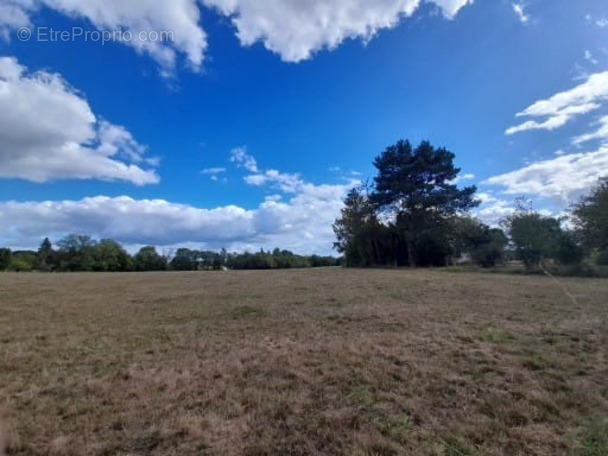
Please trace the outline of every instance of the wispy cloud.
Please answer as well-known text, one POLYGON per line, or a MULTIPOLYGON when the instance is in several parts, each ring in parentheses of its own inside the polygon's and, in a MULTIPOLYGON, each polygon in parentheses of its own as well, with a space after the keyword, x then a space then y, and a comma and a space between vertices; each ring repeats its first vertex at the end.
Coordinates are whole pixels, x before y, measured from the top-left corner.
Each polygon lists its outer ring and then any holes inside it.
POLYGON ((515 171, 490 178, 481 184, 502 187, 503 194, 514 195, 527 195, 541 198, 550 199, 559 204, 566 204, 576 199, 596 185, 599 178, 606 176, 608 172, 608 145, 603 145, 597 151, 566 154, 561 155, 554 158, 535 162, 515 171))
POLYGON ((211 177, 209 178, 214 181, 219 181, 221 175, 225 174, 227 170, 226 168, 220 167, 215 167, 211 168, 202 169, 201 174, 211 177))
POLYGON ((547 99, 538 101, 519 113, 517 117, 526 117, 540 120, 529 120, 506 130, 506 135, 512 135, 521 132, 532 130, 554 130, 562 127, 576 117, 599 109, 608 98, 608 72, 603 72, 590 75, 585 82, 570 90, 559 93, 547 99))
POLYGON ((577 146, 595 140, 608 140, 608 115, 604 116, 591 125, 595 130, 589 133, 578 136, 573 139, 572 143, 577 146))
POLYGON ((513 9, 517 16, 520 22, 524 24, 528 23, 530 21, 530 17, 525 11, 526 5, 522 2, 518 2, 516 3, 512 3, 512 5, 513 9))
MULTIPOLYGON (((86 19, 97 31, 125 30, 136 36, 141 33, 166 31, 172 33, 172 39, 163 42, 146 40, 120 40, 122 44, 132 47, 140 54, 148 55, 157 62, 164 76, 173 76, 181 57, 193 71, 199 71, 203 65, 208 45, 207 33, 201 26, 201 18, 205 6, 232 21, 238 39, 244 47, 260 42, 268 50, 277 54, 285 61, 298 62, 309 59, 317 52, 323 49, 333 50, 346 40, 359 38, 365 41, 372 39, 379 31, 395 27, 403 18, 412 16, 424 4, 419 0, 368 0, 364 1, 342 0, 320 1, 286 0, 178 0, 165 1, 149 0, 128 1, 87 0, 0 0, 0 36, 9 37, 11 32, 36 21, 38 8, 42 5, 68 17, 86 19)), ((428 0, 423 3, 432 3, 448 19, 453 19, 464 6, 472 4, 474 0, 428 0)))
POLYGON ((586 50, 584 54, 584 58, 585 60, 593 65, 596 65, 600 62, 594 57, 592 52, 588 50, 586 50))

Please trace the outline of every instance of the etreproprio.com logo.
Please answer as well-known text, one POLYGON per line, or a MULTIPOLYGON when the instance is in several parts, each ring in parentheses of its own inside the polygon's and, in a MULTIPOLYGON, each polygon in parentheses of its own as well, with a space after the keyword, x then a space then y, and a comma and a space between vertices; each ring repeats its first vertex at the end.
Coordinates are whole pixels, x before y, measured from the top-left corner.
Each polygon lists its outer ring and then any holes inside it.
POLYGON ((17 31, 17 38, 23 42, 33 41, 41 43, 50 43, 75 42, 79 41, 104 45, 107 43, 122 42, 120 43, 138 42, 161 43, 174 42, 174 31, 139 31, 133 32, 129 30, 87 30, 81 27, 74 27, 70 29, 56 29, 49 27, 38 27, 34 28, 22 27, 17 31))

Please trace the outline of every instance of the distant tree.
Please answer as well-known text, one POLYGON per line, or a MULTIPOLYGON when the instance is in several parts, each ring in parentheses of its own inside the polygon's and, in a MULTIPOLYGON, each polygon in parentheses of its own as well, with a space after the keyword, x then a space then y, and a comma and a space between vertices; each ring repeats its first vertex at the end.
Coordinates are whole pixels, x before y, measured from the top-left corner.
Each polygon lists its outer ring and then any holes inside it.
POLYGON ((91 247, 93 262, 93 270, 103 272, 121 272, 128 271, 133 269, 133 260, 123 247, 117 242, 111 239, 103 239, 91 247))
POLYGON ((581 245, 575 232, 567 231, 562 229, 558 236, 554 254, 554 258, 558 263, 571 265, 580 263, 585 258, 585 250, 581 245))
POLYGON ((475 263, 483 267, 492 267, 504 261, 505 248, 508 244, 508 238, 502 229, 496 228, 492 228, 471 217, 456 217, 454 220, 453 243, 455 255, 459 255, 468 254, 475 263))
POLYGON ((157 271, 166 270, 167 266, 167 262, 166 258, 160 255, 153 246, 148 246, 140 249, 133 259, 136 270, 141 271, 157 271))
POLYGON ((53 270, 57 267, 56 260, 56 255, 50 240, 47 236, 42 242, 38 250, 37 255, 35 266, 35 269, 42 272, 48 272, 53 270))
POLYGON ((93 248, 97 242, 88 235, 71 234, 56 242, 59 249, 58 255, 59 259, 59 269, 65 271, 92 271, 94 267, 93 248))
POLYGON ((12 253, 10 249, 6 248, 0 248, 0 271, 4 271, 8 269, 11 263, 12 255, 12 253))
POLYGON ((608 177, 602 179, 597 187, 588 195, 584 197, 577 203, 572 208, 573 221, 577 230, 580 234, 584 245, 589 249, 608 253, 608 177))
POLYGON ((197 270, 200 256, 200 252, 192 250, 185 248, 179 248, 170 263, 170 269, 177 271, 190 271, 197 270))
POLYGON ((352 266, 357 267, 374 265, 379 256, 379 239, 380 224, 374 206, 370 200, 367 186, 360 186, 350 190, 345 198, 341 216, 334 222, 333 229, 337 240, 334 244, 334 248, 345 257, 346 266, 352 266))
POLYGON ((86 249, 95 245, 96 243, 94 239, 87 235, 69 234, 56 243, 61 251, 82 251, 86 249))
POLYGON ((396 229, 407 245, 408 262, 410 266, 433 264, 440 262, 450 253, 449 240, 453 215, 465 213, 479 204, 473 197, 477 187, 471 186, 460 190, 454 182, 460 171, 453 163, 455 155, 444 148, 436 148, 426 141, 422 143, 414 149, 409 141, 400 141, 385 150, 373 163, 379 173, 375 178, 375 188, 370 200, 377 209, 393 217, 396 229))
POLYGON ((522 261, 529 268, 540 266, 543 260, 552 259, 556 257, 560 241, 563 235, 560 219, 542 215, 523 203, 520 199, 517 204, 518 207, 515 213, 505 218, 502 223, 506 229, 515 248, 516 258, 522 261))

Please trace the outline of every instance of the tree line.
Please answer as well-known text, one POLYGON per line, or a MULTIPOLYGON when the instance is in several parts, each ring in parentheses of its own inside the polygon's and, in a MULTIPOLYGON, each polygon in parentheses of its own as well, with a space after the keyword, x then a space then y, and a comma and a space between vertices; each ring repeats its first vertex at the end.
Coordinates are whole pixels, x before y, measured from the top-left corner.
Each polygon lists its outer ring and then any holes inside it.
POLYGON ((455 155, 444 148, 436 148, 426 140, 414 148, 409 141, 402 140, 389 147, 377 157, 373 163, 377 173, 372 182, 352 189, 348 194, 340 216, 333 226, 337 239, 333 247, 344 256, 344 264, 351 267, 398 266, 423 267, 449 265, 466 258, 483 267, 491 267, 511 259, 521 260, 529 269, 541 267, 545 261, 569 265, 580 264, 586 257, 600 264, 608 264, 608 179, 604 178, 591 193, 572 205, 568 216, 556 217, 544 215, 536 211, 523 199, 518 200, 516 211, 501 221, 500 228, 487 226, 470 214, 481 202, 475 198, 476 186, 459 188, 457 184, 460 171, 453 163, 455 155))
POLYGON ((44 239, 37 251, 12 251, 7 248, 0 249, 0 271, 5 270, 19 272, 113 272, 158 271, 188 271, 232 269, 279 269, 335 266, 340 264, 340 260, 333 257, 316 255, 308 256, 298 255, 290 251, 276 248, 273 252, 261 250, 255 253, 228 253, 224 248, 221 252, 195 250, 184 248, 177 249, 173 254, 160 254, 154 246, 143 247, 132 256, 117 242, 110 239, 96 240, 86 235, 71 234, 58 241, 55 247, 48 238, 44 239))

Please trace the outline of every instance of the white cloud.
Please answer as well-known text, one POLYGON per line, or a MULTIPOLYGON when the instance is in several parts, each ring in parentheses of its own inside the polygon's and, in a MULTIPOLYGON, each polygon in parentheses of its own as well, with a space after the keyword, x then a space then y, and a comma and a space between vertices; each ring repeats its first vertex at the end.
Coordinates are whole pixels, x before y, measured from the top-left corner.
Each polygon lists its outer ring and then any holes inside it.
POLYGON ((530 130, 555 130, 565 125, 573 119, 579 116, 599 109, 608 98, 608 72, 591 74, 587 80, 573 89, 554 95, 548 99, 538 101, 516 115, 519 117, 526 117, 545 120, 530 120, 506 130, 507 135, 530 130))
MULTIPOLYGON (((261 41, 267 49, 278 54, 284 61, 297 62, 308 59, 316 52, 322 49, 334 49, 347 39, 359 38, 368 41, 381 30, 395 27, 403 17, 410 17, 423 4, 422 0, 178 0, 167 1, 145 0, 132 1, 115 0, 0 0, 0 32, 8 37, 8 31, 30 24, 32 14, 42 5, 73 18, 86 19, 96 29, 101 31, 128 30, 137 36, 141 32, 173 32, 174 40, 170 42, 157 42, 134 40, 122 42, 132 47, 139 53, 149 55, 158 62, 164 75, 169 76, 174 73, 178 57, 183 56, 191 68, 196 71, 201 68, 207 48, 207 35, 200 25, 201 5, 212 8, 232 21, 241 44, 247 47, 261 41)), ((437 6, 446 18, 454 18, 465 5, 472 4, 474 0, 425 0, 437 6)))
POLYGON ((269 170, 261 174, 255 174, 244 177, 245 182, 250 185, 259 187, 267 185, 273 185, 277 187, 282 191, 286 193, 297 193, 305 184, 298 174, 294 174, 282 173, 276 170, 269 170))
POLYGON ((221 175, 225 174, 227 170, 225 169, 227 168, 220 167, 216 167, 212 168, 202 169, 201 174, 211 177, 209 178, 214 181, 219 181, 221 175))
POLYGON ((546 198, 562 205, 578 199, 582 195, 586 193, 597 184, 599 178, 608 175, 608 145, 603 145, 595 152, 585 152, 562 155, 554 158, 534 163, 512 172, 490 178, 482 184, 504 187, 504 194, 521 196, 525 195, 541 199, 546 198))
POLYGON ((170 246, 193 243, 205 248, 218 249, 224 247, 230 249, 282 247, 303 253, 330 253, 335 238, 331 227, 342 206, 342 201, 349 187, 344 185, 329 185, 317 186, 305 183, 299 193, 284 203, 277 196, 266 199, 257 209, 248 210, 235 206, 206 209, 160 200, 136 200, 126 196, 115 198, 101 196, 74 201, 20 202, 0 202, 0 237, 3 245, 33 248, 46 236, 58 239, 68 233, 86 233, 98 238, 113 238, 125 244, 151 244, 159 246, 170 246))
POLYGON ((451 184, 455 185, 465 181, 470 181, 475 179, 477 177, 473 174, 469 173, 468 174, 460 175, 450 182, 451 184))
MULTIPOLYGON (((274 169, 266 170, 261 170, 255 158, 247 153, 246 148, 243 147, 232 150, 231 161, 253 173, 244 177, 244 181, 249 185, 257 187, 269 186, 273 189, 289 194, 298 194, 310 188, 310 184, 306 183, 298 173, 284 173, 274 169)), ((350 178, 346 179, 350 188, 360 184, 360 180, 357 177, 358 173, 352 173, 350 178)))
POLYGON ((238 166, 247 170, 252 173, 257 173, 259 172, 257 163, 256 159, 252 156, 248 154, 246 147, 238 147, 232 150, 230 160, 238 166))
POLYGON ((513 203, 496 197, 489 193, 479 192, 474 196, 481 201, 481 205, 472 212, 481 221, 489 226, 496 227, 508 216, 514 213, 516 210, 513 203))
POLYGON ((530 16, 526 14, 525 9, 526 5, 524 3, 520 2, 518 3, 512 3, 512 6, 514 11, 518 17, 519 21, 524 24, 529 22, 530 18, 530 16))
POLYGON ((227 171, 226 168, 220 167, 216 167, 214 168, 207 168, 202 170, 201 173, 205 175, 213 175, 222 174, 226 172, 227 171))
MULTIPOLYGON (((421 5, 421 0, 223 0, 203 0, 206 5, 217 8, 222 14, 230 17, 237 30, 237 35, 242 45, 248 47, 260 41, 269 50, 280 55, 284 61, 297 62, 308 59, 316 52, 323 49, 334 49, 347 39, 358 38, 369 40, 380 30, 395 27, 402 17, 410 17, 421 5)), ((438 6, 446 17, 453 18, 463 6, 474 2, 472 0, 435 0, 429 1, 438 6)))
MULTIPOLYGON (((127 196, 115 198, 101 196, 75 201, 19 202, 0 202, 0 245, 35 248, 45 236, 57 239, 69 233, 85 233, 98 238, 112 238, 126 245, 152 244, 163 247, 181 245, 198 245, 202 248, 218 249, 224 247, 237 250, 281 247, 302 253, 330 254, 334 240, 332 225, 340 213, 346 192, 360 182, 352 180, 345 184, 329 185, 317 185, 304 181, 299 175, 283 173, 275 170, 259 171, 256 160, 242 147, 232 151, 232 162, 250 172, 252 168, 258 170, 258 174, 250 174, 244 178, 251 185, 266 185, 283 193, 266 196, 256 209, 246 209, 233 205, 211 209, 202 208, 160 200, 136 200, 127 196)), ((205 174, 214 175, 224 173, 224 168, 209 168, 205 174)))
POLYGON ((600 28, 604 28, 608 27, 608 19, 606 18, 601 18, 597 20, 596 21, 596 25, 600 27, 600 28))
POLYGON ((8 0, 4 0, 0 2, 0 37, 4 38, 5 40, 10 41, 10 31, 18 28, 22 26, 31 26, 27 10, 33 7, 33 0, 24 0, 20 1, 8 0))
POLYGON ((138 185, 157 183, 160 179, 153 170, 141 168, 142 163, 150 166, 151 161, 145 158, 146 147, 140 145, 126 129, 108 122, 95 116, 86 100, 59 75, 44 71, 29 73, 15 58, 1 57, 0 62, 0 178, 16 178, 39 182, 61 179, 91 179, 128 181, 138 185))
POLYGON ((0 0, 0 26, 6 30, 28 25, 30 21, 30 15, 42 5, 55 10, 70 17, 88 20, 95 29, 102 31, 115 31, 120 30, 133 32, 134 39, 121 41, 132 47, 140 54, 148 54, 160 65, 164 75, 170 75, 174 71, 178 55, 184 55, 188 65, 197 72, 201 67, 207 45, 206 34, 199 25, 200 13, 196 0, 174 0, 168 1, 146 0, 131 1, 119 0, 40 0, 36 2, 29 0, 0 0), (151 32, 172 32, 173 41, 165 42, 137 39, 142 31, 145 35, 151 32))
POLYGON ((594 125, 598 128, 594 131, 577 137, 572 140, 573 145, 580 145, 590 141, 597 140, 608 140, 608 115, 599 119, 594 125))

